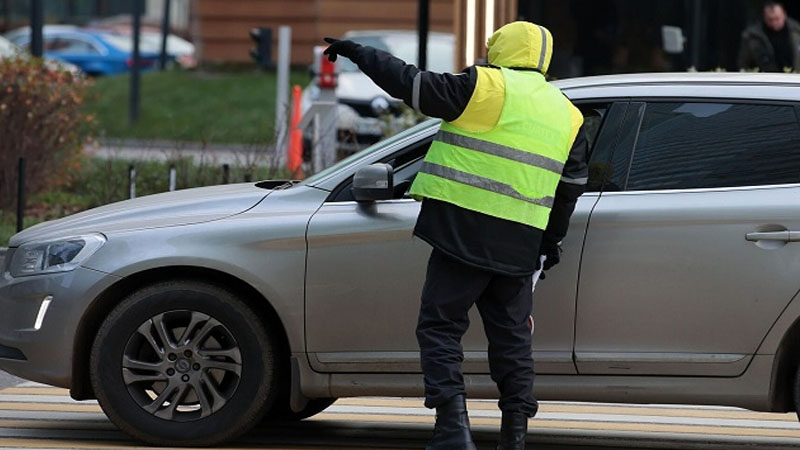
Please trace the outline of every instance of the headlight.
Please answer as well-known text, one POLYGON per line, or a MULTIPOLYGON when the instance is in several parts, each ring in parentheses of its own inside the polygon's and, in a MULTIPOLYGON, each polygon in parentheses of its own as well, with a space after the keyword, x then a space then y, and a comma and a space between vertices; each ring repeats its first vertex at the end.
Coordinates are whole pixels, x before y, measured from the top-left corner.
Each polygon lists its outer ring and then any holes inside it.
POLYGON ((106 242, 106 238, 99 234, 86 235, 45 241, 34 241, 22 245, 14 251, 9 269, 12 277, 17 277, 74 270, 106 242))

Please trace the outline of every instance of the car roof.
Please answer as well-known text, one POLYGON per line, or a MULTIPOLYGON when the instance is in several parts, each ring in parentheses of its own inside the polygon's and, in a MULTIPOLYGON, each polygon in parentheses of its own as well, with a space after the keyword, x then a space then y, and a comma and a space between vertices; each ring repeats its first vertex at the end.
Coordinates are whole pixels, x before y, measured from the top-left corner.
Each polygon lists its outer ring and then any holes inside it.
POLYGON ((795 74, 736 72, 689 72, 685 73, 641 73, 573 78, 552 82, 572 99, 595 98, 652 97, 726 98, 800 101, 800 75, 795 74))
MULTIPOLYGON (((43 35, 48 36, 91 36, 101 38, 104 34, 108 34, 101 31, 89 30, 70 25, 45 25, 43 28, 43 35)), ((26 40, 30 40, 29 26, 22 29, 15 30, 7 34, 7 38, 10 34, 14 38, 18 36, 23 36, 26 40)))
POLYGON ((726 83, 739 84, 773 84, 777 83, 800 86, 800 75, 796 74, 743 72, 690 72, 682 73, 639 73, 583 77, 554 81, 555 85, 562 89, 569 89, 579 87, 593 87, 626 85, 679 84, 713 84, 717 85, 726 83))
MULTIPOLYGON (((10 40, 14 41, 18 39, 29 39, 31 31, 29 26, 24 26, 9 31, 5 33, 5 37, 10 40)), ((74 25, 50 24, 43 26, 43 33, 49 32, 70 31, 78 29, 78 27, 74 25)))
MULTIPOLYGON (((44 31, 60 31, 75 30, 81 28, 76 25, 64 24, 46 24, 42 27, 44 31)), ((9 31, 7 34, 22 34, 20 33, 29 34, 30 32, 30 26, 24 26, 9 31)))

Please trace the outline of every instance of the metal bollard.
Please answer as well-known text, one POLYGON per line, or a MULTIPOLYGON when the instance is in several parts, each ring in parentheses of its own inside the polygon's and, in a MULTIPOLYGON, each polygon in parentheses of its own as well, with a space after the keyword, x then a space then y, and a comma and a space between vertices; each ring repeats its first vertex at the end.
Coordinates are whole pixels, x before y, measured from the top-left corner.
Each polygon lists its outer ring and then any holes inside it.
POLYGON ((174 165, 171 165, 169 169, 169 191, 175 191, 176 189, 176 169, 174 165))
POLYGON ((17 209, 17 232, 21 232, 24 226, 25 198, 25 157, 20 157, 18 161, 18 186, 17 209))
POLYGON ((136 196, 136 170, 132 163, 129 167, 129 198, 133 200, 136 196))

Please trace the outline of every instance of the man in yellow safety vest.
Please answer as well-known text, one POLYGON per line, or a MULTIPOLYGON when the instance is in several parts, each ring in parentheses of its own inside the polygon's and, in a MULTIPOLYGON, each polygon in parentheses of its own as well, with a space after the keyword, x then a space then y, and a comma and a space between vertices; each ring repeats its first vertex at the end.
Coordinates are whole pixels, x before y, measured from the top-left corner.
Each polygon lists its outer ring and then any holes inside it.
POLYGON ((499 450, 524 449, 528 418, 535 415, 539 406, 533 395, 534 372, 531 348, 532 276, 541 266, 546 271, 559 262, 560 242, 564 238, 577 198, 583 193, 588 177, 586 138, 582 130, 583 116, 559 90, 545 80, 553 49, 553 37, 547 28, 527 22, 513 22, 497 30, 488 41, 488 66, 471 66, 458 75, 422 71, 380 50, 350 41, 325 38, 332 45, 324 52, 334 61, 338 54, 349 58, 382 89, 420 112, 444 119, 409 193, 423 202, 414 234, 433 246, 422 296, 417 333, 425 382, 426 406, 437 409, 436 426, 428 450, 475 449, 469 428, 462 370, 463 353, 460 341, 469 326, 468 311, 477 304, 489 342, 488 351, 491 375, 501 394, 499 406, 503 413, 499 450))

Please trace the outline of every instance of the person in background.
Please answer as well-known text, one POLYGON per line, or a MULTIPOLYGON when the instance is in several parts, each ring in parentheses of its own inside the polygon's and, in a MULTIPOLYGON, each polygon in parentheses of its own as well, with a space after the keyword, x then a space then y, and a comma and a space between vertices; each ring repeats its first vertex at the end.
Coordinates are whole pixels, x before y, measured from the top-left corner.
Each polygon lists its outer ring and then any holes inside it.
POLYGON ((350 41, 325 38, 331 45, 324 51, 332 61, 339 55, 349 58, 382 89, 422 113, 444 119, 409 193, 423 201, 414 234, 432 245, 416 331, 420 348, 427 407, 436 409, 436 426, 428 450, 475 450, 467 417, 465 384, 461 364, 464 357, 460 340, 469 327, 468 310, 477 305, 489 342, 488 352, 491 375, 499 388, 502 417, 499 450, 523 450, 529 417, 535 416, 539 405, 533 395, 534 375, 531 346, 533 277, 538 268, 549 269, 560 261, 560 243, 566 234, 572 212, 588 181, 587 148, 582 113, 554 86, 545 81, 553 49, 553 36, 547 28, 527 22, 515 22, 502 26, 488 41, 488 66, 471 66, 458 75, 423 71, 380 50, 350 41))
POLYGON ((763 16, 761 23, 752 25, 743 32, 738 60, 738 64, 741 69, 748 70, 757 69, 762 72, 779 72, 800 70, 800 23, 793 19, 788 17, 784 7, 779 1, 766 1, 762 10, 763 16))

